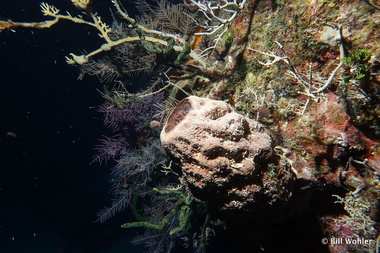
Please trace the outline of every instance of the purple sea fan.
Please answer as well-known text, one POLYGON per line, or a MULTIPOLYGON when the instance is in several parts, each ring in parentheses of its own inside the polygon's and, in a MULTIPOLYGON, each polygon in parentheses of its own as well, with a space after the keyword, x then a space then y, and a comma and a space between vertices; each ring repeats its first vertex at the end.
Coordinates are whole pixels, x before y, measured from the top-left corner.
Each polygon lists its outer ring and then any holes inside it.
POLYGON ((112 190, 114 197, 112 204, 112 206, 103 210, 99 214, 99 220, 103 222, 111 217, 116 213, 122 210, 127 206, 130 205, 133 194, 137 194, 143 197, 152 190, 147 190, 147 184, 151 182, 151 178, 154 169, 161 166, 167 162, 166 154, 160 145, 160 141, 157 137, 156 139, 150 139, 147 144, 137 149, 133 148, 123 149, 118 156, 121 157, 117 160, 117 164, 114 168, 112 173, 114 177, 112 190))
POLYGON ((116 131, 121 131, 130 136, 129 132, 133 133, 133 135, 141 134, 143 130, 150 129, 149 123, 157 113, 158 107, 154 105, 161 103, 163 99, 164 94, 162 92, 144 98, 130 99, 126 99, 126 102, 122 105, 122 109, 117 107, 108 101, 103 104, 99 109, 100 112, 104 113, 104 122, 106 126, 116 131))
POLYGON ((116 135, 112 137, 103 136, 103 139, 99 140, 100 144, 95 147, 97 148, 95 148, 98 152, 99 153, 94 156, 92 163, 96 162, 100 164, 105 163, 109 160, 115 158, 120 154, 122 150, 124 150, 128 147, 128 143, 124 141, 124 138, 120 135, 116 135))
POLYGON ((127 103, 126 102, 125 107, 126 108, 120 109, 114 106, 109 102, 108 101, 101 105, 98 111, 104 113, 104 124, 108 127, 114 130, 121 130, 123 126, 124 125, 134 123, 136 122, 138 113, 143 110, 143 104, 141 103, 133 102, 127 103))

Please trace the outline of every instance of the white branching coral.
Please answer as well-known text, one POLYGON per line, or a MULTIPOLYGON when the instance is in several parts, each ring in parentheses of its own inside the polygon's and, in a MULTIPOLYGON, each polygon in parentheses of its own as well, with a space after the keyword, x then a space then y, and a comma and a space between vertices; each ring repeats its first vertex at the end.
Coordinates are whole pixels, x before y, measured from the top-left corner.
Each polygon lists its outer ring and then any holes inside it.
POLYGON ((85 55, 76 55, 72 53, 66 59, 67 63, 81 65, 87 63, 91 57, 104 51, 108 51, 124 43, 139 42, 148 52, 162 52, 160 53, 175 52, 178 58, 174 60, 174 64, 182 63, 185 56, 191 58, 203 68, 207 68, 211 64, 201 55, 190 48, 189 36, 194 32, 196 26, 201 27, 203 31, 194 35, 206 35, 213 36, 216 45, 221 38, 224 32, 228 29, 229 25, 243 7, 246 0, 223 0, 220 2, 214 1, 210 2, 194 0, 191 1, 194 12, 192 14, 187 12, 182 5, 169 4, 164 0, 159 1, 157 6, 152 6, 144 1, 138 2, 139 9, 145 18, 154 15, 157 20, 147 20, 160 25, 155 27, 140 21, 140 25, 135 19, 130 17, 120 4, 118 0, 111 0, 118 13, 127 23, 130 30, 135 32, 125 37, 116 39, 111 37, 112 29, 109 25, 102 21, 100 16, 89 8, 90 0, 71 0, 72 4, 79 9, 85 10, 84 15, 74 16, 67 12, 64 14, 60 14, 60 10, 54 6, 43 2, 40 5, 43 15, 55 18, 52 20, 48 20, 41 22, 26 22, 0 21, 0 31, 20 26, 24 27, 49 28, 61 20, 68 20, 75 23, 84 24, 93 27, 99 31, 99 36, 106 42, 97 49, 85 55), (205 22, 200 23, 199 19, 203 19, 205 22), (197 18, 195 13, 201 13, 197 18))
POLYGON ((90 4, 90 0, 71 0, 71 1, 77 8, 85 10, 89 5, 90 4))
MULTIPOLYGON (((269 67, 274 64, 278 62, 282 61, 289 65, 290 63, 287 56, 279 56, 272 52, 265 52, 258 50, 250 48, 247 48, 252 51, 257 52, 270 58, 274 58, 272 60, 268 59, 266 62, 260 61, 260 60, 256 58, 259 63, 264 66, 269 67)), ((281 48, 282 48, 282 45, 278 42, 276 40, 276 44, 281 48)))
POLYGON ((40 5, 42 13, 43 11, 44 16, 57 16, 55 15, 59 14, 60 10, 54 6, 52 5, 50 5, 46 3, 42 2, 40 5))
POLYGON ((66 62, 69 64, 76 64, 80 65, 84 64, 88 62, 88 57, 87 57, 84 55, 79 55, 79 56, 72 53, 70 53, 71 57, 66 56, 66 62))
MULTIPOLYGON (((116 20, 112 26, 103 21, 102 17, 89 7, 91 0, 70 0, 74 6, 83 11, 78 15, 73 15, 67 11, 63 12, 55 6, 42 2, 40 6, 43 15, 52 19, 41 22, 26 22, 0 21, 0 31, 17 27, 49 28, 62 20, 67 20, 79 24, 83 24, 95 28, 103 42, 97 49, 81 54, 70 53, 66 58, 66 63, 73 65, 79 65, 82 70, 81 76, 86 74, 99 76, 103 80, 112 80, 126 77, 130 73, 144 71, 149 64, 142 65, 135 63, 145 59, 144 56, 159 55, 162 62, 168 65, 179 65, 191 63, 191 67, 201 70, 207 69, 214 64, 206 56, 214 49, 234 19, 242 9, 247 0, 227 0, 206 2, 201 0, 191 0, 191 4, 172 4, 165 0, 159 0, 154 5, 143 0, 137 1, 136 6, 142 15, 135 18, 130 17, 118 0, 110 0, 116 9, 117 14, 123 19, 123 26, 115 26, 116 20), (192 47, 193 35, 200 37, 209 36, 212 45, 200 52, 192 47), (106 57, 110 56, 109 66, 104 68, 106 61, 98 61, 92 57, 106 51, 110 51, 106 57), (132 53, 123 53, 121 48, 127 48, 132 53), (128 59, 131 59, 133 64, 129 64, 128 59), (200 28, 202 32, 195 31, 200 28)), ((175 84, 169 82, 163 89, 175 84)))
MULTIPOLYGON (((284 56, 279 56, 272 52, 265 52, 251 48, 247 48, 252 51, 260 54, 269 59, 264 62, 256 58, 259 64, 264 66, 269 67, 279 62, 283 62, 291 68, 285 72, 287 73, 285 74, 298 81, 297 82, 303 86, 304 90, 297 93, 307 96, 307 100, 300 115, 304 115, 307 108, 312 100, 317 101, 319 95, 330 86, 333 80, 336 76, 338 72, 345 63, 341 60, 339 63, 329 76, 327 80, 319 75, 315 79, 311 66, 308 74, 303 74, 298 72, 291 63, 283 48, 282 44, 276 41, 276 43, 284 56)), ((340 60, 345 56, 345 51, 343 43, 342 27, 339 28, 340 34, 340 60)))
MULTIPOLYGON (((157 30, 148 29, 141 25, 137 25, 135 20, 129 17, 127 13, 122 10, 118 2, 119 1, 112 1, 116 7, 121 16, 127 20, 130 24, 130 28, 141 31, 139 35, 121 38, 117 40, 112 40, 109 35, 111 31, 110 26, 105 23, 98 14, 90 11, 86 11, 86 14, 90 16, 92 20, 92 22, 86 20, 81 16, 75 17, 68 13, 64 15, 59 14, 59 9, 46 3, 41 3, 41 9, 45 16, 55 17, 55 20, 47 25, 49 21, 43 23, 45 26, 40 28, 48 28, 56 23, 61 19, 68 20, 76 23, 85 24, 94 27, 100 32, 99 36, 107 42, 97 49, 86 55, 78 56, 70 53, 71 57, 65 57, 68 64, 82 64, 87 63, 89 58, 101 52, 110 50, 114 47, 127 42, 140 41, 146 43, 153 43, 168 47, 171 45, 167 41, 161 38, 176 38, 175 35, 157 30), (159 35, 156 37, 148 36, 144 34, 159 35)), ((89 1, 81 0, 72 0, 73 4, 78 7, 83 9, 87 8, 89 1)), ((183 46, 177 45, 172 46, 175 51, 180 52, 186 50, 186 41, 181 39, 177 39, 183 46)), ((189 51, 189 56, 199 60, 201 58, 193 52, 189 51)), ((23 26, 23 23, 19 24, 23 26)))
POLYGON ((226 31, 227 27, 237 15, 239 10, 243 8, 246 0, 240 1, 235 0, 231 1, 224 0, 220 1, 214 1, 210 2, 201 0, 202 1, 192 0, 190 1, 196 6, 206 19, 207 23, 205 25, 197 24, 201 27, 204 28, 204 32, 195 33, 198 35, 208 35, 213 34, 222 30, 223 30, 222 34, 226 31))
POLYGON ((239 12, 244 7, 246 0, 233 0, 231 1, 227 0, 215 1, 193 0, 189 0, 193 5, 197 7, 198 11, 203 15, 205 22, 206 23, 202 24, 196 20, 193 21, 203 30, 194 34, 199 35, 214 36, 214 44, 215 45, 205 50, 209 51, 211 49, 215 48, 216 44, 220 41, 224 33, 228 30, 229 26, 235 18, 239 12))
POLYGON ((335 219, 335 221, 351 227, 355 230, 359 231, 363 231, 363 233, 366 233, 368 227, 372 227, 377 225, 377 222, 373 220, 370 216, 370 212, 371 206, 375 205, 375 203, 370 203, 359 195, 355 195, 350 193, 344 198, 337 195, 332 195, 338 199, 334 202, 336 203, 343 204, 345 209, 349 215, 347 216, 340 217, 335 219))
MULTIPOLYGON (((112 43, 112 42, 108 35, 111 31, 110 27, 105 23, 102 21, 100 16, 99 16, 95 13, 96 14, 91 14, 91 16, 93 19, 94 20, 94 24, 96 27, 100 32, 99 37, 105 39, 108 43, 108 44, 112 43)), ((107 49, 107 46, 106 48, 103 49, 107 49)), ((108 47, 111 48, 111 46, 108 47)))

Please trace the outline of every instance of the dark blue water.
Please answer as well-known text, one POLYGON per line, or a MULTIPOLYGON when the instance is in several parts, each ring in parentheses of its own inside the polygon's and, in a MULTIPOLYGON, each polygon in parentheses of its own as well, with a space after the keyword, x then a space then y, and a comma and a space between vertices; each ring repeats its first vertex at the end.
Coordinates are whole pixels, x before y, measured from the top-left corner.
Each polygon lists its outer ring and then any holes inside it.
MULTIPOLYGON (((123 214, 105 224, 93 223, 97 218, 96 213, 111 202, 109 192, 110 186, 108 168, 89 164, 94 154, 93 148, 100 137, 108 131, 103 125, 96 107, 103 101, 96 89, 103 86, 94 78, 87 78, 83 81, 76 80, 80 70, 66 64, 64 57, 71 52, 78 53, 96 48, 96 32, 79 25, 63 22, 54 28, 47 30, 21 29, 0 33, 0 145, 1 149, 0 190, 0 252, 12 253, 25 252, 76 252, 132 252, 137 248, 128 243, 135 234, 119 228, 125 218, 123 214)), ((12 19, 16 21, 44 20, 39 10, 39 1, 10 1, 0 0, 0 19, 12 19)), ((75 13, 69 1, 49 1, 49 3, 68 8, 75 13)), ((109 13, 108 7, 102 11, 109 13)), ((141 253, 141 248, 136 249, 141 253)))

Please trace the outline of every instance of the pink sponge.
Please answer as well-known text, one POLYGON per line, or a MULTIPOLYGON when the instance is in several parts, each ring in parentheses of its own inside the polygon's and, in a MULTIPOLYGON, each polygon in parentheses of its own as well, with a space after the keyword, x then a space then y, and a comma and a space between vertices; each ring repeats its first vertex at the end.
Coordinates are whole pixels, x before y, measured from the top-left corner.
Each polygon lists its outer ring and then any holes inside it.
POLYGON ((295 176, 290 170, 288 164, 273 153, 273 142, 268 130, 258 122, 235 112, 231 106, 224 102, 191 96, 182 100, 171 113, 161 133, 161 141, 164 148, 180 161, 180 165, 182 169, 182 180, 195 197, 208 202, 223 216, 233 216, 246 213, 252 214, 256 213, 258 219, 264 219, 282 208, 290 197, 295 176))

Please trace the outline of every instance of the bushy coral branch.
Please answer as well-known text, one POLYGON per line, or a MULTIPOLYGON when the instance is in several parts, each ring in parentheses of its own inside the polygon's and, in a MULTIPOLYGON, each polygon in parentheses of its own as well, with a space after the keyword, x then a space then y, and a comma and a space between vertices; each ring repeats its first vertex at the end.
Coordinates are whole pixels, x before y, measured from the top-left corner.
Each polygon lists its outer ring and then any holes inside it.
MULTIPOLYGON (((177 53, 177 59, 173 62, 176 64, 182 63, 185 56, 191 58, 204 68, 209 65, 204 58, 189 47, 189 36, 185 37, 182 35, 192 35, 195 25, 202 27, 204 31, 196 34, 201 35, 217 35, 216 44, 244 4, 246 0, 240 1, 222 1, 222 4, 214 2, 206 2, 191 0, 192 4, 202 13, 208 24, 202 25, 196 19, 194 15, 184 11, 182 5, 178 5, 170 4, 164 0, 158 2, 158 7, 150 7, 150 15, 154 15, 159 21, 159 27, 151 28, 145 25, 137 24, 136 19, 130 17, 122 8, 118 0, 113 0, 112 2, 118 12, 129 24, 129 29, 133 30, 138 34, 114 40, 109 35, 113 29, 100 19, 102 18, 88 8, 90 0, 72 0, 73 5, 80 9, 84 10, 84 14, 90 17, 91 21, 87 21, 83 16, 73 16, 68 12, 65 14, 60 14, 60 10, 54 6, 44 2, 40 4, 41 10, 44 16, 48 16, 55 19, 42 22, 33 22, 29 23, 25 22, 0 21, 0 31, 21 26, 26 27, 45 28, 49 28, 55 24, 60 20, 67 20, 75 23, 84 24, 93 27, 99 31, 99 35, 105 42, 103 45, 87 54, 78 55, 71 53, 66 58, 67 64, 75 64, 82 65, 87 63, 90 58, 102 52, 111 50, 113 48, 124 43, 130 43, 139 41, 148 51, 153 52, 167 53, 173 51, 177 53)), ((145 17, 149 15, 146 13, 145 17)))

